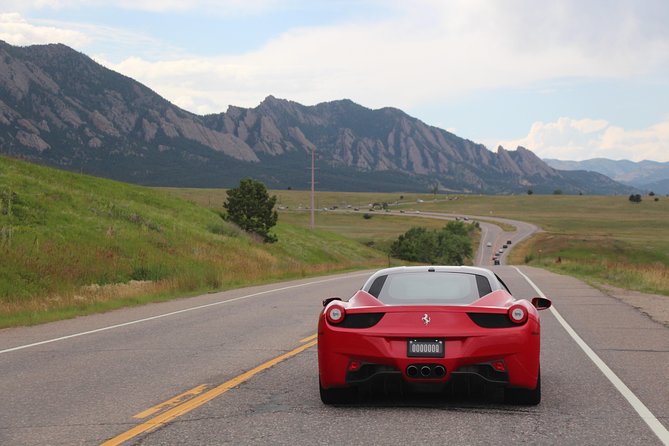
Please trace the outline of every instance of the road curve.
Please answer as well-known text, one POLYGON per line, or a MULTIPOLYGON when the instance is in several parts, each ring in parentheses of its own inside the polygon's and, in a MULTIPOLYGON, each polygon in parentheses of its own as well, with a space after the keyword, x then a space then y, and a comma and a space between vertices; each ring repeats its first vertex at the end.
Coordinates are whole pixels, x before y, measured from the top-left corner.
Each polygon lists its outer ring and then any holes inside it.
POLYGON ((489 216, 483 216, 429 212, 423 212, 419 214, 410 214, 413 216, 418 216, 424 218, 433 218, 453 220, 458 219, 469 222, 478 221, 482 231, 480 243, 474 261, 474 265, 487 266, 492 265, 492 258, 495 254, 500 259, 501 264, 505 264, 508 254, 513 246, 519 242, 526 239, 541 229, 537 226, 530 223, 514 220, 489 216), (506 231, 501 228, 505 225, 511 226, 516 229, 512 231, 506 231), (501 255, 496 253, 501 250, 501 255), (495 224, 499 222, 502 226, 495 224), (504 245, 509 245, 505 249, 504 245))
MULTIPOLYGON (((492 257, 497 255, 501 264, 505 264, 508 254, 513 246, 541 230, 538 226, 526 222, 490 216, 431 212, 394 212, 378 214, 416 218, 425 218, 445 220, 461 220, 469 223, 478 222, 481 228, 481 239, 474 260, 474 265, 489 266, 493 264, 492 257), (506 231, 502 229, 504 225, 513 227, 514 231, 506 231), (506 249, 503 245, 509 245, 506 249)), ((339 212, 351 212, 345 210, 339 212)))

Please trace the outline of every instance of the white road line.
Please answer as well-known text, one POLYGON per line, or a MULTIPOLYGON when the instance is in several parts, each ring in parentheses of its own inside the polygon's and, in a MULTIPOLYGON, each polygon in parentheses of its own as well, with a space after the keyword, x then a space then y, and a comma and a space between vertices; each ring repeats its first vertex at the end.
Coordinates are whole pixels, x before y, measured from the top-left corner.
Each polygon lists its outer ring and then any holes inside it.
MULTIPOLYGON (((171 312, 150 317, 96 329, 42 341, 10 348, 4 350, 0 350, 0 354, 12 352, 46 344, 57 342, 69 339, 119 328, 150 321, 167 317, 174 315, 225 304, 262 295, 307 286, 340 280, 344 277, 337 277, 335 278, 325 279, 301 284, 268 290, 222 301, 202 305, 171 312)), ((346 278, 362 276, 368 276, 368 273, 345 276, 346 278)))
MULTIPOLYGON (((669 446, 669 432, 643 403, 583 340, 564 319, 559 313, 555 307, 551 306, 550 310, 557 320, 585 353, 635 410, 646 423, 665 446, 669 446)), ((538 293, 540 297, 546 298, 542 291, 530 280, 528 276, 521 272, 520 269, 514 266, 518 272, 534 289, 538 293)))

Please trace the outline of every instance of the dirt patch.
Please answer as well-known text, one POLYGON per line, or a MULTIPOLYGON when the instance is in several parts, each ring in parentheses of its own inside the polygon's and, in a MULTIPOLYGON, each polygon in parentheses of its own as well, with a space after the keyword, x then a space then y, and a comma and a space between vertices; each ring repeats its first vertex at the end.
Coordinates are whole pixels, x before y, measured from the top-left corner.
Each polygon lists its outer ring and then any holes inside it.
POLYGON ((638 292, 614 287, 609 285, 599 284, 599 286, 604 292, 610 296, 618 299, 636 308, 654 320, 668 327, 669 327, 669 296, 646 294, 638 292))

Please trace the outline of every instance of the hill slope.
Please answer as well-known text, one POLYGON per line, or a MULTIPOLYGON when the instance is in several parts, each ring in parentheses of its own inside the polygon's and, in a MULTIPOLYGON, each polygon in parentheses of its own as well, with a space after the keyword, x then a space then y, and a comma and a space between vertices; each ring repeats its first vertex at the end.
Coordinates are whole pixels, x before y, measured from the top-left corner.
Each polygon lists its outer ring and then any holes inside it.
POLYGON ((332 190, 425 191, 437 183, 444 190, 484 193, 507 193, 522 192, 530 188, 539 193, 560 189, 566 193, 625 193, 630 189, 591 172, 565 174, 550 167, 526 149, 489 151, 483 146, 422 122, 394 108, 371 110, 347 100, 334 101, 309 107, 270 96, 254 109, 232 107, 225 113, 201 117, 180 109, 136 81, 104 68, 86 56, 63 45, 44 45, 21 48, 0 42, 0 150, 6 154, 72 170, 147 185, 214 187, 234 186, 245 176, 257 177, 272 188, 308 188, 310 152, 316 150, 319 188, 332 190))
POLYGON ((388 263, 385 254, 352 241, 323 231, 309 231, 281 223, 275 228, 280 242, 270 245, 258 243, 225 222, 215 212, 159 191, 25 163, 0 156, 0 327, 19 322, 41 321, 45 309, 61 308, 66 314, 104 309, 138 301, 138 296, 151 295, 151 299, 205 290, 218 289, 287 277, 293 277, 362 266, 374 266, 388 263))

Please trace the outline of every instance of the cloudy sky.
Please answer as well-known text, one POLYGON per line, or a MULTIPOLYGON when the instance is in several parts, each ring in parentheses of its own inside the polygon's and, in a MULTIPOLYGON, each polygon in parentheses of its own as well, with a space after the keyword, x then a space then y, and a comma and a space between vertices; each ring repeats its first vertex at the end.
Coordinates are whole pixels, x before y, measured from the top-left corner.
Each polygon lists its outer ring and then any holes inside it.
POLYGON ((593 158, 669 161, 669 0, 558 0, 544 3, 531 0, 149 0, 0 0, 0 39, 17 46, 61 42, 88 55, 108 67, 140 81, 184 109, 200 114, 223 112, 230 105, 255 108, 268 94, 309 105, 346 98, 370 108, 397 107, 429 124, 440 127, 495 150, 499 144, 510 150, 521 144, 544 158, 579 160, 593 158))

